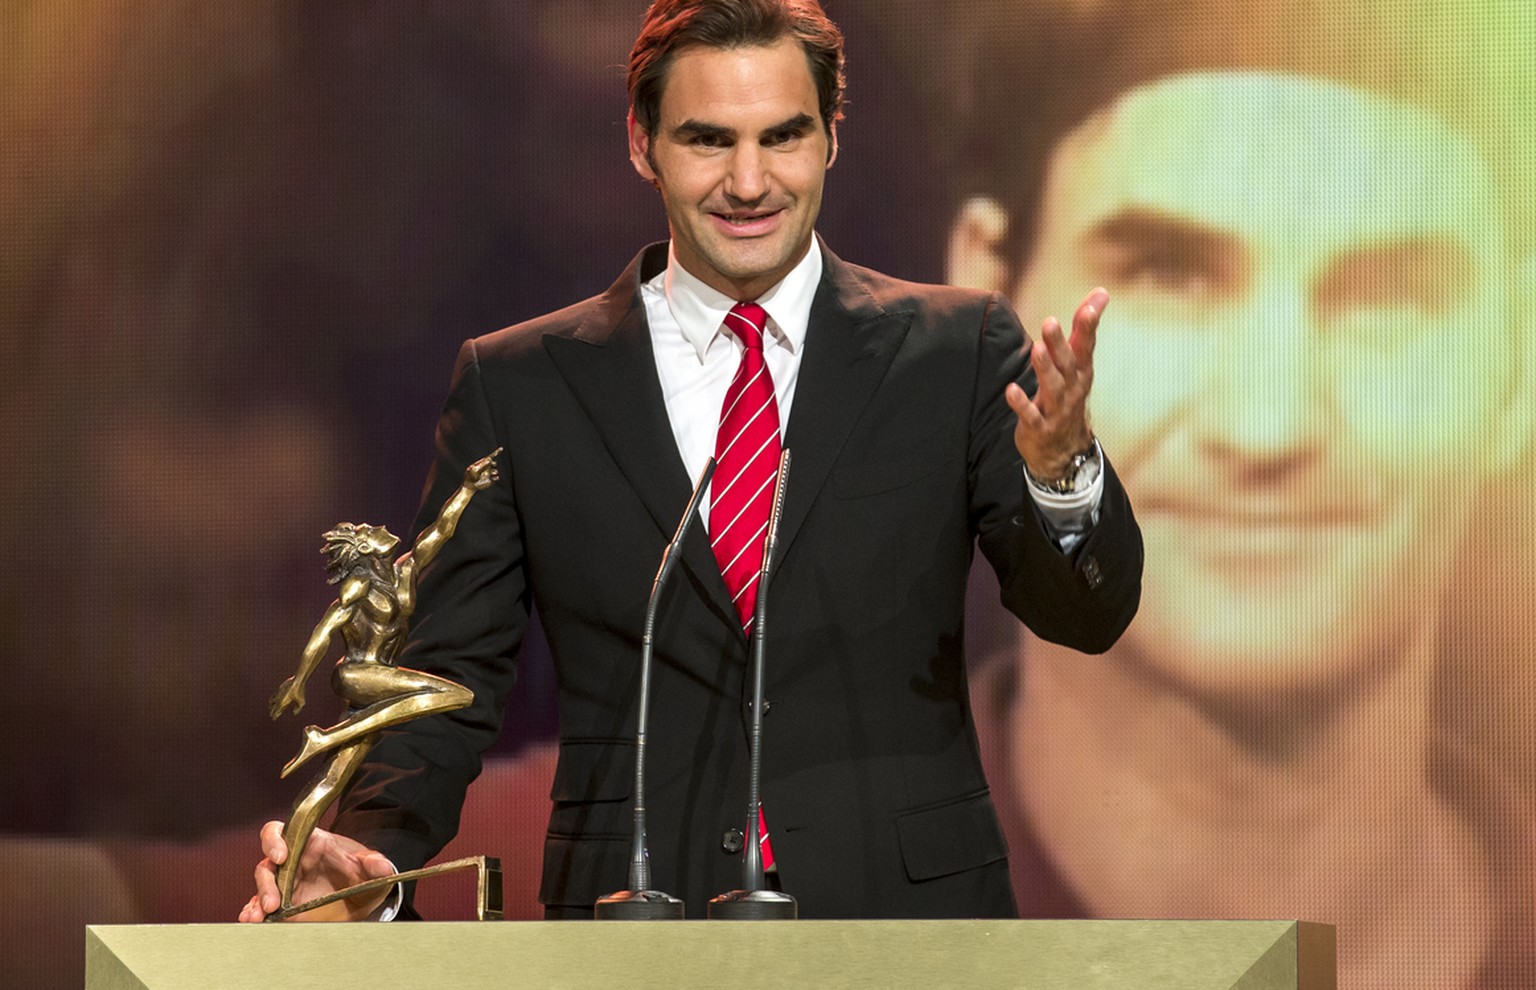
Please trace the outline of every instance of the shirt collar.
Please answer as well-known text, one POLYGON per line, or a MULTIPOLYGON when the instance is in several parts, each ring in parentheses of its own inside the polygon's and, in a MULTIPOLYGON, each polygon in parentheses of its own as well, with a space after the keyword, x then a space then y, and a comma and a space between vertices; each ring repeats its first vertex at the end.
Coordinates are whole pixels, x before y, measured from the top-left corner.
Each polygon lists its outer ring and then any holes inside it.
MULTIPOLYGON (((683 334, 696 351, 701 362, 712 343, 721 335, 726 315, 739 301, 716 290, 686 270, 678 261, 673 246, 669 245, 668 265, 662 276, 667 305, 683 334)), ((819 241, 814 239, 811 248, 783 279, 754 300, 768 313, 768 332, 779 345, 794 353, 800 352, 807 332, 811 308, 824 266, 819 241)))

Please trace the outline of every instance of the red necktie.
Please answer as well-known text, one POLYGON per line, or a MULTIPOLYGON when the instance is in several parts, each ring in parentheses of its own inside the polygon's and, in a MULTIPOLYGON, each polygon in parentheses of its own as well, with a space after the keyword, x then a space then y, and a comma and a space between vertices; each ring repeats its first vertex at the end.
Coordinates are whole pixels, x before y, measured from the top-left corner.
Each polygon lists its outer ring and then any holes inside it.
MULTIPOLYGON (((772 381, 763 354, 763 336, 767 315, 760 305, 737 303, 727 316, 724 326, 745 345, 739 365, 725 396, 716 443, 716 468, 711 485, 710 532, 714 553, 744 630, 751 629, 764 542, 771 511, 780 457, 779 416, 772 381)), ((765 822, 759 808, 758 834, 764 870, 772 867, 774 862, 765 822)))
POLYGON ((715 450, 716 468, 711 485, 710 534, 715 555, 743 628, 750 629, 756 602, 756 588, 762 561, 762 552, 771 510, 780 456, 779 418, 772 380, 763 354, 763 335, 767 315, 756 303, 738 303, 727 316, 725 325, 744 345, 740 363, 725 396, 715 450))

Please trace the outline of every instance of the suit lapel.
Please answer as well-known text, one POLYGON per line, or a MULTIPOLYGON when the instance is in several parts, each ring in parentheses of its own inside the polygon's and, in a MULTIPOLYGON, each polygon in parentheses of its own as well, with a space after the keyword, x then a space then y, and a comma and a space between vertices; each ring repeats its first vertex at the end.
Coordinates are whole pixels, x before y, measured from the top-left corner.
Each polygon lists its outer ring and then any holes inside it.
MULTIPOLYGON (((542 339, 546 351, 602 439, 604 445, 666 540, 672 538, 696 480, 689 477, 676 447, 658 377, 640 286, 666 263, 666 244, 648 246, 601 298, 595 312, 571 333, 548 334, 542 339)), ((681 561, 721 615, 735 616, 703 527, 693 525, 684 544, 681 561)))
POLYGON ((778 559, 783 560, 825 483, 853 427, 878 388, 906 336, 912 316, 911 312, 886 312, 851 268, 823 247, 825 262, 823 277, 815 298, 786 438, 792 457, 779 533, 778 559))

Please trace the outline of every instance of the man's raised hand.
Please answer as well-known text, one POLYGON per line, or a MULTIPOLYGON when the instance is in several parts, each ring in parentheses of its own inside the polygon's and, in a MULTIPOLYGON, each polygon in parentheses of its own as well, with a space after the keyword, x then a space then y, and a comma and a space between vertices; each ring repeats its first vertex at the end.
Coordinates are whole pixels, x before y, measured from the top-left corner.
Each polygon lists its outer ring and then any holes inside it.
POLYGON ((1093 380, 1093 354, 1099 320, 1110 295, 1104 288, 1095 288, 1076 309, 1070 338, 1066 337, 1058 320, 1051 316, 1043 322, 1040 337, 1032 346, 1030 358, 1039 385, 1032 400, 1016 382, 1008 384, 1004 396, 1016 415, 1014 442, 1032 476, 1043 480, 1057 479, 1066 473, 1073 456, 1091 447, 1094 438, 1087 417, 1087 402, 1093 380))

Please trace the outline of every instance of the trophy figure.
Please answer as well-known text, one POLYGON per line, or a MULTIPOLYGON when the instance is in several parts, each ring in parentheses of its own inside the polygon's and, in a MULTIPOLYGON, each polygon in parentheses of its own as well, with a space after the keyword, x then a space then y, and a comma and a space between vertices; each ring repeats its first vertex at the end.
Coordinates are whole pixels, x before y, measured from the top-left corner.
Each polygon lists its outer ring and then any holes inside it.
POLYGON ((329 651, 332 638, 339 632, 347 649, 332 671, 332 687, 349 705, 344 718, 329 728, 307 725, 301 749, 281 771, 284 778, 317 756, 333 753, 325 770, 296 801, 282 834, 290 853, 275 875, 282 905, 268 920, 281 920, 364 891, 454 869, 476 868, 479 874, 477 915, 483 919, 501 917, 500 868, 496 859, 480 856, 368 881, 296 906, 292 899, 304 847, 324 813, 364 761, 382 729, 425 716, 464 708, 473 701, 473 693, 461 684, 424 672, 396 666, 416 599, 416 576, 433 560, 453 533, 472 496, 500 479, 494 461, 501 448, 469 466, 459 489, 445 502, 436 520, 419 535, 412 549, 393 561, 388 558, 400 541, 383 527, 343 523, 325 534, 322 552, 328 556, 329 583, 340 585, 339 593, 311 634, 296 673, 285 680, 269 702, 274 721, 290 708, 296 713, 305 706, 305 684, 329 651))

